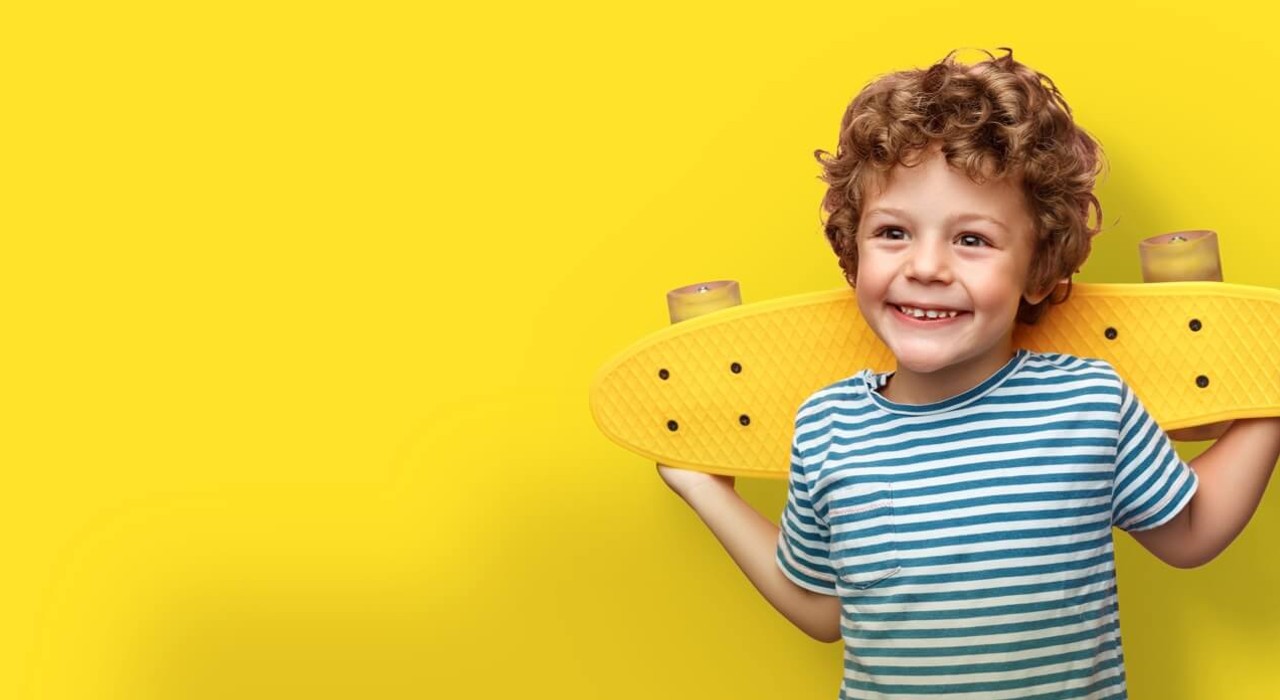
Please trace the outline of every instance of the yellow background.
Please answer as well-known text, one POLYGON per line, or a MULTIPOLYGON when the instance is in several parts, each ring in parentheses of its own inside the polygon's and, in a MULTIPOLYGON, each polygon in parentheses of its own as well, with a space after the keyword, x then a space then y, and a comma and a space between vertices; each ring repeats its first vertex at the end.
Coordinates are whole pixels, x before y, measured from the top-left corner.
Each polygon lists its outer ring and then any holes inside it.
MULTIPOLYGON (((840 678, 840 646, 814 643, 772 610, 649 463, 603 439, 588 416, 587 386, 595 370, 617 351, 666 324, 664 292, 699 280, 737 278, 748 302, 840 286, 839 270, 821 234, 815 148, 833 149, 843 106, 867 81, 884 72, 932 63, 952 48, 1013 46, 1015 57, 1051 75, 1112 162, 1099 191, 1108 228, 1079 280, 1138 282, 1137 240, 1176 229, 1217 229, 1228 281, 1279 287, 1280 238, 1274 232, 1276 18, 1245 14, 1246 3, 1002 5, 994 16, 957 2, 785 4, 768 8, 661 1, 635 4, 183 3, 10 4, 0 28, 3 99, 0 280, 3 338, 0 517, 0 698, 833 698, 840 678)), ((1172 570, 1119 536, 1121 607, 1132 696, 1165 699, 1274 697, 1280 653, 1280 503, 1272 492, 1235 546, 1202 570, 1172 570)), ((784 483, 740 480, 740 491, 773 520, 782 511, 784 483)))

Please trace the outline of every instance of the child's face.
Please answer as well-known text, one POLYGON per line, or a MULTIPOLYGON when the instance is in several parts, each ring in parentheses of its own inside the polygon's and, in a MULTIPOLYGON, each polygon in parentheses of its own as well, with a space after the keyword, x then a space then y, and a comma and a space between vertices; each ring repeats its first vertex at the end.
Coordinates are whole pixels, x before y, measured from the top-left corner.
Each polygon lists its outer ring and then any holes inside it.
POLYGON ((1033 252, 1033 223, 1018 181, 1009 179, 976 184, 961 171, 950 169, 936 145, 919 164, 910 168, 895 166, 884 186, 867 193, 857 235, 859 256, 856 295, 861 314, 898 360, 898 375, 930 375, 934 382, 957 392, 969 388, 992 374, 1012 357, 1012 332, 1020 300, 1024 294, 1033 252), (996 221, 962 218, 966 214, 986 216, 996 221), (928 311, 939 311, 937 318, 929 318, 928 311))

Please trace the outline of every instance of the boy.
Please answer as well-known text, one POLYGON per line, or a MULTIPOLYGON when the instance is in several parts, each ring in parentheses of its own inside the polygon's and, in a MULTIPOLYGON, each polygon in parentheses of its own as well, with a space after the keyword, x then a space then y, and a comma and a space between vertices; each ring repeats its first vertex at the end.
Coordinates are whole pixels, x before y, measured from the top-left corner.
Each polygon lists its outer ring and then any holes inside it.
POLYGON ((1011 51, 1004 57, 965 67, 947 57, 927 70, 893 73, 865 87, 844 115, 837 154, 825 160, 827 234, 866 321, 897 358, 894 372, 863 371, 811 394, 797 410, 788 495, 779 530, 735 493, 732 478, 657 466, 663 479, 694 508, 765 598, 803 631, 822 641, 844 640, 845 671, 839 698, 917 697, 1022 698, 1125 698, 1126 688, 1118 620, 1112 527, 1123 528, 1158 558, 1183 569, 1210 561, 1234 539, 1255 511, 1280 452, 1280 419, 1242 420, 1188 466, 1128 387, 1105 361, 1025 351, 1012 345, 1014 322, 1032 323, 1070 290, 1070 275, 1085 261, 1094 229, 1087 225, 1089 206, 1102 210, 1092 192, 1100 154, 1096 143, 1074 124, 1065 101, 1046 77, 1013 60, 1011 51))

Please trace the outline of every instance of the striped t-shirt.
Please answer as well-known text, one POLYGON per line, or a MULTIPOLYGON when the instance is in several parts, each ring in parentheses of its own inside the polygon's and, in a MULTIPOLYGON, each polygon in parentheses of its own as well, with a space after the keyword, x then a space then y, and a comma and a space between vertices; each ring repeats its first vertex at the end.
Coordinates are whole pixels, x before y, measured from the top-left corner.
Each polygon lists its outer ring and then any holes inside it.
POLYGON ((1020 350, 1004 367, 975 387, 943 401, 922 405, 897 404, 877 392, 891 375, 867 370, 814 392, 796 411, 789 489, 775 558, 784 573, 800 587, 840 598, 845 669, 839 698, 1126 698, 1111 526, 1133 531, 1155 528, 1173 518, 1192 498, 1198 479, 1126 384, 1106 361, 1020 350))

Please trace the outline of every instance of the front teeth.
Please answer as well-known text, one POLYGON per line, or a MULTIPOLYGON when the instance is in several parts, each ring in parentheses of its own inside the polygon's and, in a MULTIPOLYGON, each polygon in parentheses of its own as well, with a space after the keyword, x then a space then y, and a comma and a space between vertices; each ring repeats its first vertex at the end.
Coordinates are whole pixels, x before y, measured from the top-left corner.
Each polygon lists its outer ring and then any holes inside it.
POLYGON ((916 308, 903 307, 899 306, 898 309, 906 315, 912 316, 916 318, 928 318, 932 319, 943 318, 951 318, 956 316, 958 312, 954 311, 924 310, 916 308))

